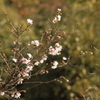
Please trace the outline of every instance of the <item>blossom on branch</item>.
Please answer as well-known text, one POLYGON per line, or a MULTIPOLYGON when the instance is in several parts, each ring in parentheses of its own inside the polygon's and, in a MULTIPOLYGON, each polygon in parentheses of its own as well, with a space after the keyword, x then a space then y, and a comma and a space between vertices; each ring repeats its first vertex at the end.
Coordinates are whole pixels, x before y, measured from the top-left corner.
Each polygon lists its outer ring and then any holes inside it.
POLYGON ((24 79, 20 78, 18 80, 18 84, 22 84, 24 79))
POLYGON ((21 93, 17 91, 18 92, 13 92, 11 96, 12 97, 17 99, 20 98, 21 94, 21 93))
POLYGON ((30 63, 31 60, 30 60, 26 58, 22 58, 21 60, 23 64, 27 64, 30 63))
POLYGON ((37 46, 37 48, 40 44, 38 40, 33 40, 35 41, 31 41, 31 44, 37 46))
POLYGON ((31 26, 33 24, 33 20, 29 19, 27 19, 27 24, 28 22, 31 26))
POLYGON ((61 20, 61 15, 57 15, 52 22, 55 23, 56 23, 61 20))
POLYGON ((54 47, 50 46, 49 49, 49 54, 52 55, 60 55, 61 54, 62 46, 58 43, 56 43, 54 47))
POLYGON ((32 65, 28 65, 25 70, 27 72, 29 72, 33 70, 33 66, 32 65))
POLYGON ((40 62, 38 61, 37 61, 33 64, 37 66, 38 66, 40 62))
POLYGON ((61 9, 59 8, 58 7, 57 11, 61 12, 61 9))
POLYGON ((31 58, 33 57, 31 53, 27 53, 28 57, 31 58))
POLYGON ((58 22, 59 21, 61 21, 61 12, 60 14, 61 10, 62 9, 57 8, 59 9, 57 9, 58 13, 54 19, 53 19, 52 23, 54 23, 54 24, 58 22))
POLYGON ((63 57, 63 60, 67 60, 67 58, 65 57, 63 57))
MULTIPOLYGON (((59 29, 54 31, 52 31, 51 27, 49 30, 44 32, 40 40, 34 40, 30 42, 25 43, 26 45, 23 44, 23 39, 20 38, 20 35, 27 30, 28 30, 29 26, 30 26, 33 24, 33 20, 29 19, 27 19, 27 22, 28 24, 26 28, 22 27, 25 25, 19 25, 19 27, 17 28, 13 26, 14 25, 10 23, 13 27, 14 31, 11 30, 11 33, 13 33, 15 37, 15 41, 13 41, 13 49, 11 48, 12 51, 14 56, 12 57, 12 55, 8 57, 8 54, 6 57, 6 53, 4 53, 0 52, 0 56, 3 60, 3 62, 6 67, 4 67, 4 71, 5 73, 2 75, 1 76, 2 79, 0 80, 1 84, 0 86, 1 88, 0 95, 2 96, 6 96, 6 95, 13 98, 14 100, 20 98, 21 94, 20 92, 24 92, 26 90, 16 90, 18 89, 17 86, 26 83, 24 82, 28 83, 30 82, 26 82, 26 79, 30 79, 32 77, 40 75, 49 73, 50 69, 55 69, 59 67, 65 66, 66 64, 64 60, 67 60, 67 58, 65 57, 62 58, 62 63, 58 63, 58 61, 54 60, 52 61, 49 61, 52 60, 52 59, 48 57, 59 55, 60 55, 62 50, 62 45, 58 44, 60 43, 54 43, 56 42, 61 39, 62 39, 63 34, 59 29), (4 77, 5 80, 7 76, 7 81, 2 81, 4 77), (50 63, 51 62, 51 68, 48 68, 48 67, 50 63), (37 67, 37 68, 33 70, 34 66, 38 66, 37 67), (53 46, 49 44, 54 44, 54 46, 53 46), (39 66, 37 65, 41 64, 41 66, 39 66), (6 73, 8 74, 6 76, 5 72, 6 73), (51 33, 55 32, 54 33, 54 34, 51 33), (11 57, 12 59, 10 60, 11 57), (48 61, 46 61, 47 59, 48 61), (59 66, 57 65, 59 64, 59 66)), ((58 8, 57 13, 57 14, 52 22, 52 23, 56 23, 59 21, 61 21, 61 9, 58 8)), ((35 77, 34 80, 33 79, 29 81, 34 81, 32 83, 38 84, 39 83, 48 83, 56 81, 56 79, 46 82, 39 82, 35 82, 35 77)), ((65 79, 64 77, 61 78, 65 79)), ((1 67, 2 69, 2 66, 1 67)))
POLYGON ((5 95, 5 92, 0 92, 0 95, 3 96, 5 95))
POLYGON ((16 58, 15 58, 12 59, 16 64, 17 60, 16 58))
POLYGON ((52 66, 51 67, 52 69, 56 69, 57 68, 58 62, 56 61, 54 61, 52 66))

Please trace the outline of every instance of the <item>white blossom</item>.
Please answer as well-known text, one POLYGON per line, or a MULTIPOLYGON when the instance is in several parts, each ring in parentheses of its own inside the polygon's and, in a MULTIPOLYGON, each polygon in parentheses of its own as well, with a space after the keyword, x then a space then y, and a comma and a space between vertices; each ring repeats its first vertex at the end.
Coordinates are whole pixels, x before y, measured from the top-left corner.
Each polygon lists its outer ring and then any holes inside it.
POLYGON ((61 11, 61 9, 59 8, 56 10, 61 11))
POLYGON ((38 62, 43 63, 45 61, 42 59, 38 62))
POLYGON ((30 63, 31 60, 30 60, 26 58, 23 58, 21 59, 23 64, 27 64, 30 63))
POLYGON ((17 60, 16 58, 15 58, 12 59, 16 64, 17 60))
POLYGON ((52 55, 56 55, 56 54, 55 50, 56 51, 51 45, 49 48, 49 54, 52 55))
POLYGON ((32 71, 33 67, 32 65, 28 65, 25 70, 27 72, 28 72, 32 71))
POLYGON ((27 73, 29 72, 24 72, 26 71, 22 72, 22 76, 25 77, 31 76, 27 73))
POLYGON ((40 62, 39 63, 38 61, 33 64, 37 66, 38 66, 40 62))
POLYGON ((20 73, 16 76, 21 77, 21 74, 20 73))
POLYGON ((52 22, 53 23, 55 24, 56 23, 61 20, 61 15, 57 15, 52 22))
POLYGON ((49 49, 49 54, 52 55, 60 55, 62 53, 60 53, 62 49, 62 46, 58 43, 56 43, 54 47, 50 46, 49 49))
POLYGON ((65 57, 63 57, 63 60, 67 60, 67 58, 65 57))
POLYGON ((14 46, 16 43, 16 41, 13 41, 14 46))
POLYGON ((60 52, 62 48, 62 46, 58 43, 55 44, 57 50, 58 48, 60 52))
POLYGON ((42 63, 48 59, 46 58, 48 58, 46 54, 44 55, 43 55, 41 60, 38 62, 42 63))
POLYGON ((57 18, 59 22, 61 19, 61 15, 58 15, 57 18))
POLYGON ((57 68, 57 66, 53 66, 50 68, 55 69, 57 68))
POLYGON ((20 98, 21 94, 22 93, 18 92, 15 94, 15 98, 20 98))
POLYGON ((28 43, 27 46, 30 46, 30 43, 28 43))
POLYGON ((31 53, 27 53, 28 57, 31 58, 33 57, 31 53))
POLYGON ((43 55, 42 58, 42 60, 45 60, 43 61, 47 60, 48 56, 47 58, 47 55, 43 55))
POLYGON ((4 96, 5 94, 5 92, 0 92, 0 95, 4 96))
POLYGON ((27 23, 31 24, 32 25, 33 24, 33 20, 29 19, 27 19, 27 23))
POLYGON ((53 63, 54 66, 57 66, 58 64, 57 60, 56 62, 55 60, 53 63))
POLYGON ((20 78, 18 80, 18 84, 22 84, 24 79, 20 78))
POLYGON ((90 54, 93 54, 93 52, 90 52, 90 54))
POLYGON ((20 98, 21 94, 21 93, 17 91, 18 92, 13 92, 11 96, 12 97, 17 99, 20 98))
POLYGON ((31 41, 31 45, 32 44, 38 47, 40 44, 38 40, 33 40, 35 41, 31 41))
POLYGON ((52 69, 56 69, 58 65, 58 62, 56 61, 54 61, 52 66, 51 67, 52 69))
POLYGON ((53 23, 57 23, 58 21, 57 17, 56 16, 52 22, 53 23))

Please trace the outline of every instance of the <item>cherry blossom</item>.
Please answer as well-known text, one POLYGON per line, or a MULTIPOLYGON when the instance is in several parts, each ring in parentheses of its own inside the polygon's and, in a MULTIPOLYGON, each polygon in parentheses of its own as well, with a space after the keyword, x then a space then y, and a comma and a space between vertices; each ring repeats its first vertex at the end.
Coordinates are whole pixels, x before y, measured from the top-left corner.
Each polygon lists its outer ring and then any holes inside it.
POLYGON ((67 60, 67 58, 65 57, 63 57, 63 60, 67 60))
POLYGON ((17 99, 20 98, 21 94, 21 93, 17 91, 18 92, 13 92, 11 96, 12 97, 17 99))
POLYGON ((38 66, 40 62, 38 61, 37 61, 33 64, 37 66, 38 66))
POLYGON ((0 92, 0 95, 4 96, 5 94, 5 92, 0 92))
POLYGON ((60 8, 57 9, 60 13, 61 9, 60 8))
POLYGON ((12 59, 16 64, 17 60, 16 58, 15 58, 12 59))
POLYGON ((35 41, 31 41, 31 45, 32 44, 38 47, 40 44, 38 40, 33 40, 35 41))
POLYGON ((56 61, 54 61, 52 66, 51 67, 52 69, 56 69, 57 68, 58 62, 56 61))
POLYGON ((27 24, 28 22, 31 26, 33 24, 33 20, 29 19, 27 19, 27 24))
POLYGON ((21 60, 23 64, 27 64, 30 63, 31 60, 30 60, 26 58, 22 58, 21 60))
POLYGON ((32 71, 33 67, 32 65, 28 65, 25 70, 27 72, 28 72, 32 71))
POLYGON ((20 78, 18 80, 18 84, 22 84, 24 79, 20 78))
POLYGON ((62 46, 58 43, 56 43, 54 47, 50 46, 49 49, 49 54, 52 55, 60 55, 62 53, 60 53, 62 49, 62 46))
POLYGON ((27 53, 28 57, 31 58, 33 57, 31 53, 27 53))
POLYGON ((52 22, 53 23, 55 24, 56 23, 61 20, 61 15, 57 15, 52 22))

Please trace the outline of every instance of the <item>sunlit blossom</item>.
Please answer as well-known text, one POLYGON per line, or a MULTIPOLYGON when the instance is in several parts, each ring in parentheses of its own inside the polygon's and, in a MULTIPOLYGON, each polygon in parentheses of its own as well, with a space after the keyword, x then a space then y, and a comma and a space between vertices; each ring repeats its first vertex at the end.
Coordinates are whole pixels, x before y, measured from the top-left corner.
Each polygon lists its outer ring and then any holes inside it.
POLYGON ((56 61, 54 61, 51 67, 52 69, 56 69, 58 65, 58 62, 56 61))
POLYGON ((57 18, 59 22, 61 19, 61 15, 58 15, 57 18))
POLYGON ((17 60, 16 58, 15 58, 12 59, 16 64, 17 60))
POLYGON ((31 41, 31 45, 32 44, 36 46, 39 46, 40 44, 38 40, 33 40, 35 41, 31 41))
POLYGON ((31 53, 27 53, 28 57, 31 58, 33 57, 31 53))
POLYGON ((67 58, 65 57, 63 57, 63 60, 67 60, 67 58))
POLYGON ((56 23, 61 20, 61 15, 57 15, 52 22, 53 23, 55 24, 56 23))
POLYGON ((48 56, 47 58, 47 55, 43 55, 42 58, 44 61, 47 60, 48 56))
POLYGON ((37 66, 38 66, 40 62, 39 63, 38 61, 33 64, 37 66))
POLYGON ((27 64, 30 63, 31 60, 30 60, 26 58, 23 58, 21 59, 23 64, 27 64))
POLYGON ((17 99, 20 98, 21 94, 21 93, 17 91, 18 92, 13 92, 11 96, 12 97, 17 99))
POLYGON ((46 54, 44 55, 43 55, 41 60, 38 62, 42 63, 48 59, 46 58, 48 58, 46 54))
POLYGON ((38 62, 43 63, 45 61, 42 59, 38 62))
POLYGON ((32 25, 33 24, 33 20, 29 19, 27 19, 27 23, 31 24, 32 25))
POLYGON ((24 71, 23 73, 22 71, 22 76, 25 77, 29 77, 30 76, 29 73, 24 71))
POLYGON ((60 13, 61 9, 60 8, 57 9, 60 13))
POLYGON ((58 22, 58 20, 56 16, 52 22, 53 24, 54 22, 54 24, 58 22))
POLYGON ((18 80, 18 84, 22 84, 24 79, 20 78, 18 80))
POLYGON ((49 54, 52 55, 60 55, 61 54, 62 46, 58 43, 56 43, 54 47, 50 46, 49 49, 49 54))
POLYGON ((5 94, 5 92, 0 92, 0 95, 4 96, 5 94))
POLYGON ((28 72, 32 71, 33 67, 32 65, 28 65, 25 70, 27 72, 28 72))

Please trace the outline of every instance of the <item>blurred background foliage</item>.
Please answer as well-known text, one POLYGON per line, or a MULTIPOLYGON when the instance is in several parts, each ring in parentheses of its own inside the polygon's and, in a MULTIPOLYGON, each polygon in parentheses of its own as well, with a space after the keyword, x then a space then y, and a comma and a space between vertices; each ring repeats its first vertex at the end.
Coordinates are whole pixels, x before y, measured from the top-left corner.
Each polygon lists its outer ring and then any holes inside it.
MULTIPOLYGON (((24 25, 28 25, 26 23, 26 19, 29 18, 33 19, 34 23, 32 27, 30 32, 25 32, 22 37, 23 42, 32 40, 33 39, 37 39, 41 37, 41 33, 43 30, 47 30, 48 28, 52 27, 51 21, 53 20, 57 10, 57 8, 61 8, 62 10, 62 19, 57 26, 58 28, 62 30, 69 35, 62 41, 61 42, 63 46, 63 50, 62 55, 67 57, 71 56, 71 58, 73 58, 79 55, 80 55, 81 50, 82 51, 94 52, 92 56, 89 52, 85 55, 83 55, 77 59, 72 59, 70 61, 70 65, 65 66, 65 67, 54 70, 47 75, 37 76, 39 77, 33 78, 32 77, 31 81, 37 80, 41 80, 40 79, 45 81, 59 77, 60 75, 64 75, 65 77, 69 79, 69 83, 67 83, 63 80, 62 79, 63 83, 61 84, 57 82, 47 84, 43 84, 34 88, 30 89, 26 93, 22 95, 22 99, 18 99, 21 100, 73 100, 92 100, 91 98, 93 98, 93 100, 96 100, 100 99, 100 58, 99 60, 100 54, 99 52, 100 48, 100 0, 0 0, 0 4, 1 8, 0 13, 0 41, 4 41, 6 38, 5 45, 2 47, 10 47, 2 50, 6 50, 8 55, 11 53, 10 49, 8 49, 12 47, 12 40, 15 40, 14 39, 13 35, 9 36, 11 33, 8 31, 9 25, 6 20, 3 10, 7 13, 9 18, 13 23, 16 27, 22 23, 24 23, 24 25), (97 48, 98 50, 94 49, 97 48)), ((32 86, 34 84, 29 84, 27 85, 22 85, 17 88, 23 88, 32 86)))

